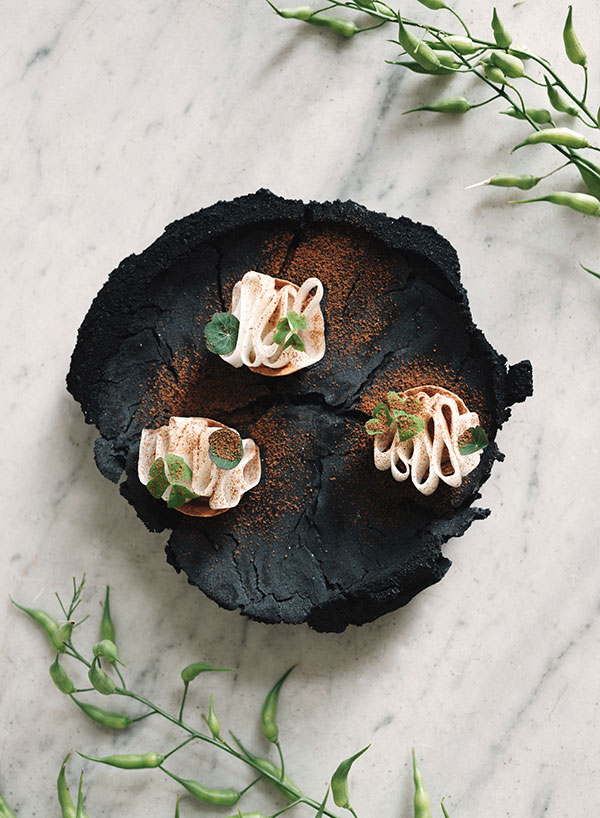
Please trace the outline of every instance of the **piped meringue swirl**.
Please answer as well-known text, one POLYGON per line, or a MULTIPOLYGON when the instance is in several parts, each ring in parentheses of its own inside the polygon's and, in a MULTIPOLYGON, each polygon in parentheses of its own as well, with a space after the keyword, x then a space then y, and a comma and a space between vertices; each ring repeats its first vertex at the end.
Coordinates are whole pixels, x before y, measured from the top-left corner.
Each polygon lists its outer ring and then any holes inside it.
POLYGON ((318 278, 309 278, 300 286, 250 270, 233 286, 231 312, 240 322, 237 344, 232 353, 220 356, 236 368, 244 365, 262 374, 283 375, 311 365, 320 360, 325 353, 324 321, 320 305, 323 295, 323 286, 318 278), (286 316, 290 309, 306 317, 307 327, 298 333, 304 344, 305 349, 301 351, 272 342, 278 321, 286 316))
POLYGON ((403 482, 410 476, 413 484, 423 495, 431 495, 442 481, 452 487, 461 485, 463 478, 479 465, 481 452, 462 456, 459 450, 459 439, 466 431, 479 425, 478 414, 469 411, 462 400, 452 392, 437 386, 427 385, 406 390, 400 394, 404 398, 417 398, 421 405, 417 411, 426 423, 423 431, 403 443, 396 434, 396 424, 374 438, 374 462, 378 470, 390 469, 395 481, 403 482))
MULTIPOLYGON (((144 429, 142 433, 138 465, 138 476, 141 483, 146 486, 150 479, 150 468, 157 458, 163 458, 167 475, 166 455, 172 454, 181 456, 192 471, 191 479, 179 482, 199 497, 187 503, 177 509, 186 513, 207 516, 225 511, 236 506, 245 492, 257 485, 261 477, 261 466, 259 448, 252 439, 243 439, 243 457, 239 464, 231 470, 220 469, 209 457, 209 437, 217 429, 227 428, 220 423, 206 418, 188 417, 171 417, 168 424, 155 430, 144 429)), ((168 501, 170 485, 161 497, 168 501)))

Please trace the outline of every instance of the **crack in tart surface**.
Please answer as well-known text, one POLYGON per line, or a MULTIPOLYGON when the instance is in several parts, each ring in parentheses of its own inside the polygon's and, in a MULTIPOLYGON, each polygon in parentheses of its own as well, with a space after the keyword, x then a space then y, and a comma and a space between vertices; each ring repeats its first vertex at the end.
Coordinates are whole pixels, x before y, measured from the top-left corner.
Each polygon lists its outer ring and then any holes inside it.
POLYGON ((117 483, 126 472, 120 490, 150 531, 171 530, 166 551, 169 562, 218 604, 262 622, 306 623, 321 631, 340 631, 350 624, 362 624, 407 603, 417 593, 442 578, 451 564, 440 547, 490 512, 472 506, 495 461, 503 458, 494 441, 513 404, 532 394, 531 364, 526 360, 509 367, 473 322, 454 249, 430 227, 374 213, 352 202, 314 203, 286 200, 263 190, 204 209, 172 224, 147 250, 122 262, 96 297, 81 327, 66 383, 89 421, 99 428, 94 455, 101 474, 117 483), (262 481, 228 512, 208 519, 185 516, 154 499, 137 479, 137 463, 141 429, 163 426, 171 416, 209 416, 253 439, 261 449, 262 481), (322 281, 327 353, 317 365, 275 379, 229 365, 206 349, 202 330, 214 313, 229 310, 233 285, 250 269, 298 284, 313 275, 322 281), (400 484, 373 466, 373 442, 363 428, 373 408, 391 390, 400 392, 430 383, 458 395, 478 417, 490 440, 477 468, 455 489, 442 483, 431 496, 421 496, 409 480, 400 484))

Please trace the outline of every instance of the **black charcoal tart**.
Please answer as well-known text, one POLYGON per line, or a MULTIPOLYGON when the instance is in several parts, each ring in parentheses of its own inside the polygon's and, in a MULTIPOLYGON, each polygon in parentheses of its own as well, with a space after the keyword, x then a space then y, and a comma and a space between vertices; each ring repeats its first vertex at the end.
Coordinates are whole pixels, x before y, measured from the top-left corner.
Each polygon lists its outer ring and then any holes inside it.
POLYGON ((171 224, 147 250, 122 261, 94 300, 79 332, 66 384, 89 422, 99 429, 94 458, 101 473, 115 483, 150 531, 171 530, 166 549, 168 561, 219 605, 264 623, 307 623, 318 631, 342 632, 348 624, 362 625, 409 602, 417 593, 441 579, 451 564, 440 549, 449 538, 461 536, 474 520, 484 519, 490 512, 472 506, 495 461, 503 458, 495 443, 497 430, 509 419, 511 406, 532 394, 532 370, 528 360, 509 366, 473 323, 454 248, 431 227, 369 211, 355 202, 308 203, 280 198, 265 189, 253 194, 216 204, 171 224), (327 351, 320 363, 285 377, 270 378, 232 367, 206 349, 202 329, 215 312, 229 310, 232 287, 250 269, 299 284, 312 275, 323 281, 327 351), (208 519, 187 517, 151 496, 136 476, 141 429, 158 428, 172 416, 213 417, 255 440, 261 449, 262 481, 230 512, 208 519), (429 383, 454 391, 478 417, 490 440, 478 467, 454 490, 443 484, 429 497, 421 496, 408 480, 400 484, 373 466, 373 442, 363 428, 373 408, 387 393, 429 383))

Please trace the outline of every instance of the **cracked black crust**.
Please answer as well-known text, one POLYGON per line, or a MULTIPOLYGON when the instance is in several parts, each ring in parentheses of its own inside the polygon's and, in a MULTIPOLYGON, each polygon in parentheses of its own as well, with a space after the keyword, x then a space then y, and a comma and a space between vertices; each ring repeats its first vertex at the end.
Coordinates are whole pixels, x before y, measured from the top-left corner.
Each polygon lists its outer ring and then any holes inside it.
MULTIPOLYGON (((440 549, 449 538, 462 535, 472 522, 490 513, 472 506, 495 461, 503 458, 494 441, 497 429, 508 419, 512 403, 524 400, 532 391, 531 366, 527 360, 508 368, 505 358, 494 351, 472 320, 455 250, 433 228, 372 212, 352 202, 308 203, 286 200, 263 190, 228 202, 220 202, 170 225, 162 237, 141 254, 124 259, 95 299, 81 327, 67 380, 68 389, 81 404, 87 422, 99 428, 94 455, 100 472, 115 483, 126 473, 120 489, 150 531, 172 530, 167 549, 168 561, 221 606, 262 622, 307 623, 319 631, 341 631, 349 624, 362 624, 407 603, 417 592, 441 579, 451 565, 440 549), (319 273, 303 268, 303 251, 324 226, 372 244, 372 252, 386 253, 392 274, 383 299, 390 306, 376 316, 382 327, 380 343, 335 347, 338 339, 328 337, 328 353, 319 365, 284 378, 265 378, 229 367, 227 375, 247 399, 232 407, 216 405, 204 413, 200 397, 195 413, 215 417, 259 441, 269 423, 308 437, 296 459, 290 462, 298 504, 266 524, 256 516, 258 504, 279 506, 290 489, 269 478, 269 461, 263 444, 263 481, 235 510, 209 520, 190 519, 154 500, 136 478, 139 436, 144 425, 160 425, 174 409, 166 404, 149 419, 142 409, 159 364, 169 371, 175 384, 180 376, 173 359, 182 350, 198 345, 200 311, 227 310, 230 287, 249 268, 298 279, 319 273), (459 490, 437 489, 434 501, 374 470, 369 445, 357 453, 357 441, 367 414, 362 401, 400 373, 407 362, 433 351, 481 398, 480 410, 492 441, 478 468, 459 490), (284 235, 283 248, 274 270, 267 270, 269 240, 284 235), (375 495, 380 501, 377 507, 368 501, 375 495), (368 476, 370 492, 363 490, 368 476)), ((343 308, 351 324, 364 276, 357 267, 349 285, 343 308)), ((200 374, 217 364, 226 365, 205 353, 200 374)))

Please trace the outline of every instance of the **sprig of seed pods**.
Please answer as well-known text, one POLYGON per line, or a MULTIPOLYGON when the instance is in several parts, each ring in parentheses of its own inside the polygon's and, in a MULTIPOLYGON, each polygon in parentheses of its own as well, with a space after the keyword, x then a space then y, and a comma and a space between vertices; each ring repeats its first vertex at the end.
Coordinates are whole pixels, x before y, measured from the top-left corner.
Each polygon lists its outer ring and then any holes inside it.
MULTIPOLYGON (((180 728, 186 737, 173 748, 159 753, 156 748, 147 748, 137 753, 115 753, 105 757, 79 752, 79 756, 91 762, 123 770, 157 770, 176 782, 182 790, 201 802, 223 808, 224 816, 235 806, 239 810, 232 818, 268 818, 262 811, 243 811, 237 806, 241 798, 259 782, 266 782, 282 795, 287 804, 269 816, 274 818, 302 804, 314 810, 316 818, 341 818, 340 814, 330 810, 327 805, 330 793, 335 804, 358 818, 350 802, 349 776, 352 766, 369 747, 364 748, 340 763, 331 777, 325 796, 317 800, 306 795, 287 774, 281 745, 277 715, 281 688, 294 667, 289 668, 273 686, 264 700, 260 717, 263 736, 278 750, 278 763, 251 751, 231 732, 232 743, 224 738, 211 693, 208 714, 203 717, 209 732, 203 732, 184 720, 184 710, 190 684, 204 674, 231 670, 200 661, 194 662, 182 669, 183 690, 178 714, 169 712, 128 687, 118 666, 121 662, 116 640, 116 630, 111 613, 107 588, 99 630, 100 641, 93 645, 87 658, 75 646, 72 633, 79 624, 69 621, 80 601, 85 582, 85 574, 80 583, 73 581, 73 599, 67 610, 57 595, 63 613, 67 619, 67 635, 59 640, 56 635, 63 625, 43 611, 14 604, 36 622, 46 634, 55 657, 49 673, 59 691, 68 696, 89 719, 105 727, 120 730, 133 729, 135 724, 151 715, 159 715, 169 723, 180 728), (171 768, 171 757, 194 741, 200 741, 233 757, 251 769, 256 775, 248 785, 221 789, 181 776, 171 768), (118 710, 108 710, 79 698, 79 694, 89 692, 132 700, 144 708, 140 715, 132 716, 118 710), (79 688, 58 659, 80 663, 87 671, 91 687, 79 688)), ((65 774, 71 752, 62 761, 57 781, 57 792, 62 818, 90 818, 84 806, 83 771, 80 776, 76 803, 71 795, 65 774)), ((413 751, 414 818, 432 818, 431 807, 413 751)), ((18 818, 5 800, 0 793, 0 818, 18 818)), ((182 808, 178 793, 174 818, 180 818, 182 808)), ((443 816, 448 816, 442 803, 443 816)))
MULTIPOLYGON (((546 59, 525 48, 514 44, 512 35, 494 8, 491 21, 491 36, 476 37, 456 11, 443 0, 417 0, 420 4, 433 11, 452 14, 463 30, 458 34, 431 24, 405 18, 400 11, 379 0, 330 0, 325 8, 314 10, 309 6, 280 8, 271 0, 265 1, 281 17, 324 27, 346 38, 384 26, 394 28, 396 35, 389 42, 403 49, 395 59, 387 59, 387 63, 422 75, 443 76, 472 74, 493 91, 493 96, 480 102, 472 102, 463 96, 450 96, 405 112, 430 112, 447 115, 462 115, 500 99, 511 107, 499 112, 522 121, 534 131, 513 149, 540 144, 549 145, 561 155, 561 165, 543 174, 516 174, 509 172, 496 173, 469 188, 484 186, 512 187, 528 190, 568 166, 577 171, 586 192, 554 190, 542 195, 524 199, 510 200, 510 204, 546 202, 592 217, 600 217, 600 166, 594 163, 584 151, 600 151, 600 146, 592 144, 585 134, 559 123, 556 116, 597 133, 600 129, 600 108, 593 110, 588 101, 589 77, 587 56, 574 27, 572 6, 569 6, 563 29, 564 51, 569 61, 582 70, 582 89, 575 92, 546 59), (525 89, 537 88, 547 98, 540 108, 525 103, 525 89), (357 19, 344 19, 327 13, 338 8, 361 13, 357 19), (364 19, 369 25, 358 25, 364 19)), ((600 278, 598 274, 581 265, 585 271, 600 278)))

